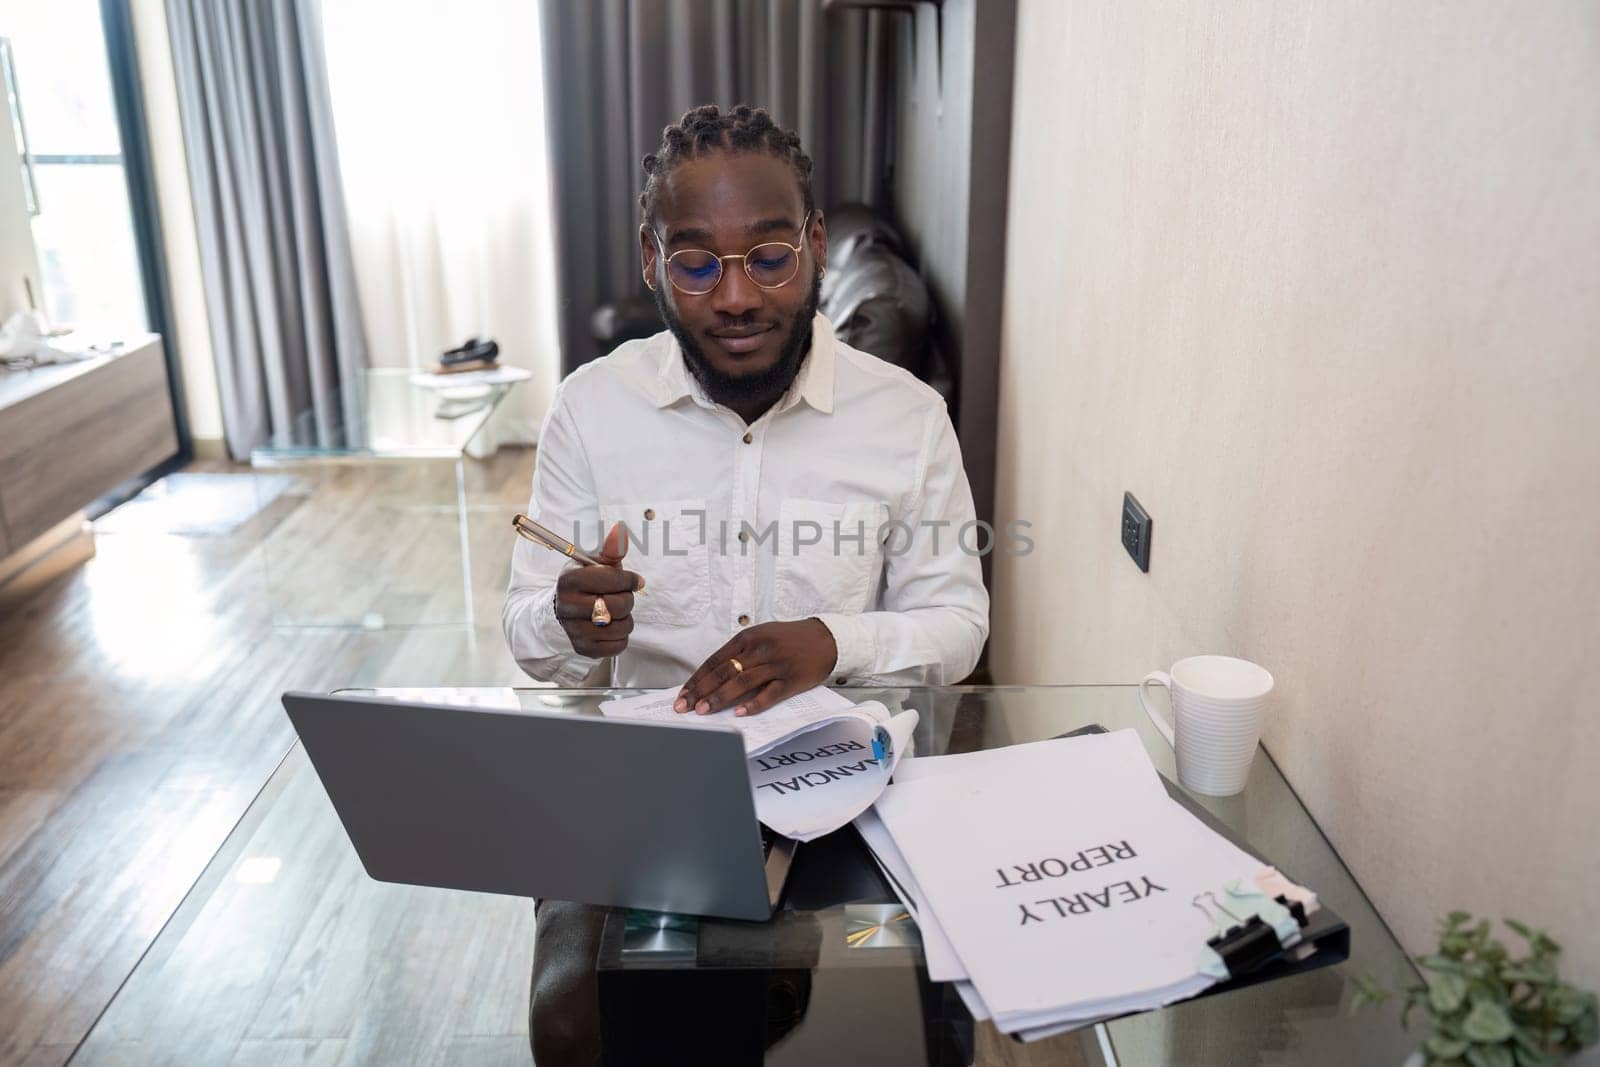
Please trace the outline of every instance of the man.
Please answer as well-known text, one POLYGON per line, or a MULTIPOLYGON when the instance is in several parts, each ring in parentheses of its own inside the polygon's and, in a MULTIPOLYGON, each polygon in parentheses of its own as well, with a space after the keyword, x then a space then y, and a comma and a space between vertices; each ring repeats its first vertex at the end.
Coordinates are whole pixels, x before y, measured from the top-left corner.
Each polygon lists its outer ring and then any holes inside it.
POLYGON ((572 686, 594 679, 605 658, 614 657, 612 685, 681 688, 678 711, 754 713, 830 679, 839 684, 950 684, 972 671, 988 633, 988 602, 975 552, 974 510, 956 439, 942 397, 905 372, 839 342, 816 309, 827 253, 824 217, 811 200, 810 163, 794 134, 776 127, 763 109, 705 106, 665 130, 659 152, 646 158, 639 239, 642 271, 668 330, 579 368, 559 388, 540 437, 529 515, 573 540, 591 544, 608 528, 599 566, 570 567, 562 556, 519 541, 502 621, 512 653, 531 676, 572 686))
MULTIPOLYGON (((605 536, 600 565, 570 566, 568 558, 526 542, 517 543, 502 623, 514 657, 533 676, 571 686, 595 680, 609 658, 615 686, 680 687, 679 712, 755 714, 819 684, 947 684, 971 672, 988 634, 988 599, 973 546, 974 507, 943 398, 904 371, 839 342, 816 308, 828 250, 823 215, 812 201, 811 164, 794 134, 777 128, 764 110, 705 106, 666 129, 658 152, 644 159, 640 264, 668 331, 628 344, 571 374, 559 389, 540 436, 529 515, 583 545, 605 536)), ((529 1029, 537 1064, 598 1063, 599 1021, 594 971, 603 911, 565 902, 541 901, 538 914, 529 1029)))

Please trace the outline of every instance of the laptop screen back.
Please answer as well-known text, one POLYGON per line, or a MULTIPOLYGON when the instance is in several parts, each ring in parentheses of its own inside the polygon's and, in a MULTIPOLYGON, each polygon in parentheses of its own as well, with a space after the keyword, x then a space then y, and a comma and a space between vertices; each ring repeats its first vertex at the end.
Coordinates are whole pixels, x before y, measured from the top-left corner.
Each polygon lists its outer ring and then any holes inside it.
POLYGON ((378 698, 289 693, 284 706, 369 875, 383 881, 746 919, 765 919, 771 914, 761 846, 741 737, 729 730, 659 725, 555 713, 414 704, 378 698))

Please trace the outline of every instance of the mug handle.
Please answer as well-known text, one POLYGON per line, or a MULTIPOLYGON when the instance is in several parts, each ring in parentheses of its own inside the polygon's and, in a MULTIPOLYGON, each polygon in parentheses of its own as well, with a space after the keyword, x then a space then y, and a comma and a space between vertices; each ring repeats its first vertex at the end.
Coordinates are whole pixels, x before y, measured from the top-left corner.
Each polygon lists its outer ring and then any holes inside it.
POLYGON ((1168 743, 1175 749, 1176 745, 1174 725, 1170 719, 1159 714, 1146 698, 1147 687, 1153 683, 1167 688, 1170 694, 1172 686, 1172 679, 1165 671, 1154 671, 1147 675, 1139 684, 1138 694, 1142 708, 1168 743))

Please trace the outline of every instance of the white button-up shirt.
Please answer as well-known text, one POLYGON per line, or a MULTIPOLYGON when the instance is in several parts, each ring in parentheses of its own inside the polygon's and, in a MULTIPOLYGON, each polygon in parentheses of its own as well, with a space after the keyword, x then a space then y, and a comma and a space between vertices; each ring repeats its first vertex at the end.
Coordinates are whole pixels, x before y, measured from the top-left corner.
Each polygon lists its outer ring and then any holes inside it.
MULTIPOLYGON (((529 516, 593 552, 613 522, 624 522, 632 536, 623 566, 644 576, 647 596, 635 598, 629 647, 615 659, 612 685, 676 686, 742 627, 768 621, 818 618, 830 629, 839 651, 832 677, 848 684, 952 684, 971 672, 988 635, 988 603, 977 553, 984 541, 946 404, 936 392, 905 371, 839 342, 824 316, 817 315, 809 354, 788 393, 752 424, 709 399, 690 373, 670 332, 631 342, 573 372, 559 387, 539 438, 529 516)), ((518 538, 503 616, 504 631, 516 661, 533 677, 573 687, 595 677, 596 661, 576 654, 554 614, 554 587, 567 558, 518 538)))

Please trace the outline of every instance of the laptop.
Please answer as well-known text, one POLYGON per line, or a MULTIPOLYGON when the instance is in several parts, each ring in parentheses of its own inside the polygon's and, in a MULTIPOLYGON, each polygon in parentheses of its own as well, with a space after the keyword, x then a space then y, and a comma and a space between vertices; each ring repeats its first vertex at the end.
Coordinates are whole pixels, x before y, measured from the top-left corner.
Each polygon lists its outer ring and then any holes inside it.
POLYGON ((284 707, 368 875, 380 881, 748 920, 768 920, 779 902, 796 842, 767 832, 756 819, 742 735, 730 729, 657 724, 576 714, 427 704, 378 697, 284 693, 284 707))

